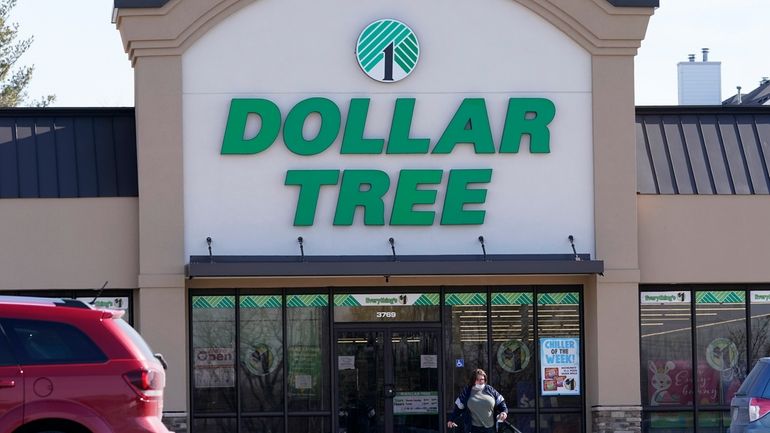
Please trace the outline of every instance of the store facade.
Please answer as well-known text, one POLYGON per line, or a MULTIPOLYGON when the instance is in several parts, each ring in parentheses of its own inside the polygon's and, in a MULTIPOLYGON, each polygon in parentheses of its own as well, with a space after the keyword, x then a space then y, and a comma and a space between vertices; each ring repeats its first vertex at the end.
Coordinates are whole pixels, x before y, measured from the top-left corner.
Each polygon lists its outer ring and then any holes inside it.
POLYGON ((656 179, 654 192, 639 191, 637 143, 652 136, 634 115, 633 60, 657 1, 621 0, 500 0, 478 5, 457 1, 356 5, 292 0, 117 0, 114 18, 135 71, 136 193, 0 200, 12 226, 29 228, 7 236, 20 254, 7 256, 1 288, 26 293, 108 286, 106 296, 129 294, 132 322, 170 364, 164 418, 178 432, 443 432, 455 396, 475 367, 485 368, 493 385, 505 395, 512 421, 523 432, 706 431, 725 413, 725 394, 709 405, 694 397, 663 406, 650 378, 665 373, 669 361, 698 381, 700 346, 710 349, 712 365, 738 365, 722 335, 698 335, 700 306, 713 292, 743 292, 743 297, 716 297, 744 303, 743 318, 716 311, 719 322, 739 319, 750 329, 757 308, 745 305, 761 292, 769 272, 742 259, 747 247, 757 264, 769 258, 770 234, 759 229, 770 209, 753 195, 670 196, 656 179), (690 292, 690 331, 666 327, 649 316, 671 292, 690 292), (701 240, 701 232, 722 248, 683 251, 676 246, 701 240), (730 208, 745 210, 742 224, 733 224, 730 208), (62 225, 90 240, 60 234, 62 225), (727 364, 715 362, 715 350, 727 353, 727 364), (647 292, 663 296, 647 303, 647 292), (674 343, 683 353, 665 352, 674 343))
MULTIPOLYGON (((597 414, 623 412, 623 420, 640 418, 639 394, 611 385, 628 381, 628 369, 616 364, 618 352, 638 364, 638 342, 618 337, 638 334, 636 314, 617 314, 617 304, 635 311, 638 282, 635 227, 635 178, 616 175, 634 172, 632 61, 653 8, 617 6, 607 2, 498 2, 482 5, 439 2, 378 6, 300 2, 171 2, 157 9, 118 8, 116 21, 136 70, 138 165, 152 171, 139 192, 142 255, 140 291, 171 294, 186 301, 188 322, 177 326, 175 339, 187 335, 186 412, 190 432, 247 431, 377 432, 441 431, 455 396, 472 368, 487 368, 511 405, 512 418, 523 431, 592 431, 597 414)), ((160 306, 140 293, 143 314, 160 306)))

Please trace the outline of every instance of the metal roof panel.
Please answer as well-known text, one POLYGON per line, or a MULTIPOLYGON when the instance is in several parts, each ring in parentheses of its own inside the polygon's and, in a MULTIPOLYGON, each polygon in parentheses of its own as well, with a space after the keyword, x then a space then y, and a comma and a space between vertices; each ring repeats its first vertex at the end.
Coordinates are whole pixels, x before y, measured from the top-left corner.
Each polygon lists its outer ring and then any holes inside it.
POLYGON ((637 107, 637 177, 638 193, 645 194, 770 194, 770 114, 770 107, 720 106, 687 107, 676 106, 672 107, 637 107))
POLYGON ((137 197, 137 170, 134 109, 102 109, 12 108, 0 110, 0 198, 60 198, 83 197, 137 197))

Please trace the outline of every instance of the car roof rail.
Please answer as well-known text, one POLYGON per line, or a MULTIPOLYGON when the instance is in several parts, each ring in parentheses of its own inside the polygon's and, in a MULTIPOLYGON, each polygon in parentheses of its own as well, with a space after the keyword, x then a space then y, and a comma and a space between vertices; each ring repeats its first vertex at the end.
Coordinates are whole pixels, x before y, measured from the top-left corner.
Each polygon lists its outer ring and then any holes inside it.
POLYGON ((90 305, 83 301, 75 299, 61 298, 32 297, 26 296, 14 296, 2 295, 0 298, 0 304, 22 304, 26 305, 59 306, 78 308, 93 309, 90 305))

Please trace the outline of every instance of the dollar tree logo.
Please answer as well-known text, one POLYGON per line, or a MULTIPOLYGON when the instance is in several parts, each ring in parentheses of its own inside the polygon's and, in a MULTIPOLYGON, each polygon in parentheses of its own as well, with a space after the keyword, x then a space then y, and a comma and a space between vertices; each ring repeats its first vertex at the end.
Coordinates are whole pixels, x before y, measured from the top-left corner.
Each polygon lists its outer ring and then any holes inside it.
POLYGON ((419 43, 412 29, 400 21, 389 19, 383 19, 370 24, 363 30, 358 39, 356 52, 359 65, 368 76, 380 82, 396 82, 408 76, 414 69, 419 58, 419 43))

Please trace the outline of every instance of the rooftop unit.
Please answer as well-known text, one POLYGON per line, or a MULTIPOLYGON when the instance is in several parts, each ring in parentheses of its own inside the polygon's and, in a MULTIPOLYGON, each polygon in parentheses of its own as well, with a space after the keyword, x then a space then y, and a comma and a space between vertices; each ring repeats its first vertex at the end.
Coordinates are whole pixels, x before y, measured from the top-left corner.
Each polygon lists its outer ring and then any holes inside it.
POLYGON ((702 48, 702 62, 696 62, 695 54, 688 54, 688 62, 682 62, 678 63, 678 105, 721 105, 722 101, 721 94, 721 62, 709 61, 708 57, 709 53, 709 48, 702 48))

